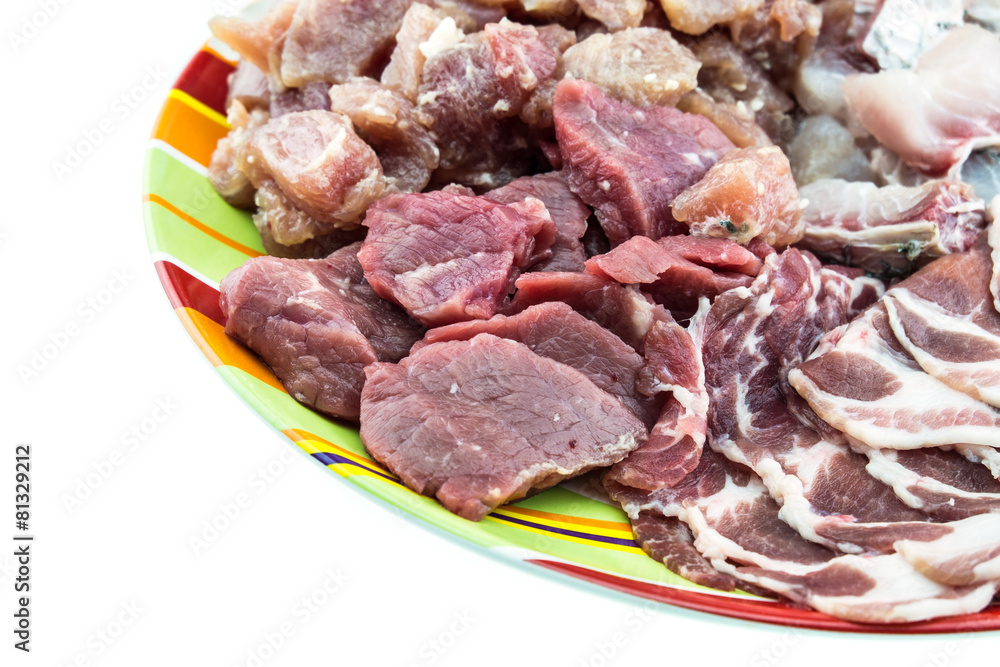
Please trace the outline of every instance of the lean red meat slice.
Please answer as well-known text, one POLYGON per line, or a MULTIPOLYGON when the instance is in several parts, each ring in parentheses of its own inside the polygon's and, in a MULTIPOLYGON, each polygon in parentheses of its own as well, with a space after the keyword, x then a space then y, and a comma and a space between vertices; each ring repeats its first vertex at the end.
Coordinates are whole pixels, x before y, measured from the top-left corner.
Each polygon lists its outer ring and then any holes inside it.
POLYGON ((585 81, 565 79, 557 84, 554 102, 555 130, 570 187, 585 202, 596 209, 597 216, 613 246, 635 235, 657 238, 686 231, 686 226, 673 219, 669 206, 680 192, 700 179, 711 166, 734 146, 710 120, 666 106, 639 108, 611 98, 596 86, 585 81))
POLYGON ((939 43, 919 57, 916 68, 887 70, 874 74, 856 74, 845 77, 843 88, 848 104, 864 126, 885 146, 899 154, 905 163, 934 175, 944 175, 960 165, 974 148, 1000 143, 1000 70, 983 64, 1000 62, 1000 38, 984 29, 971 24, 949 31, 939 43))
POLYGON ((648 493, 609 483, 608 491, 635 521, 645 511, 681 519, 693 531, 696 547, 720 573, 779 594, 833 616, 860 622, 906 622, 977 611, 989 604, 997 587, 994 582, 958 587, 945 586, 922 575, 898 553, 872 556, 842 555, 804 539, 779 518, 779 507, 756 475, 707 449, 697 469, 677 486, 648 493))
POLYGON ((664 564, 668 569, 691 582, 719 590, 732 591, 736 586, 735 578, 714 569, 711 564, 694 546, 694 539, 689 528, 677 518, 654 511, 640 511, 635 518, 630 518, 633 533, 637 543, 653 559, 664 564))
POLYGON ((995 447, 1000 441, 1000 411, 949 387, 926 373, 898 343, 892 331, 884 305, 876 304, 848 326, 834 330, 826 336, 814 355, 789 373, 789 382, 824 421, 873 448, 908 449, 932 446, 963 444, 995 447))
POLYGON ((544 203, 556 227, 556 236, 551 248, 552 256, 539 262, 532 267, 531 271, 583 271, 586 258, 582 238, 586 232, 590 210, 569 188, 563 175, 559 171, 516 179, 503 187, 486 192, 484 196, 500 203, 511 204, 529 197, 535 197, 544 203))
POLYGON ((586 376, 598 387, 616 397, 648 426, 652 426, 656 421, 664 401, 662 395, 650 397, 640 392, 638 388, 649 384, 646 360, 617 336, 601 326, 573 310, 569 305, 559 302, 549 302, 532 306, 513 316, 496 315, 490 319, 456 323, 431 329, 411 350, 412 354, 432 343, 454 340, 468 340, 481 333, 489 333, 495 336, 520 342, 537 354, 575 368, 586 376))
POLYGON ((471 319, 490 319, 511 291, 519 271, 546 257, 555 235, 555 227, 543 204, 537 199, 530 198, 507 206, 485 198, 458 194, 453 191, 436 191, 422 194, 401 194, 385 196, 369 208, 364 221, 369 233, 359 254, 366 278, 380 295, 402 306, 412 317, 430 327, 471 319))
POLYGON ((361 244, 356 243, 319 260, 291 260, 265 256, 249 260, 222 280, 220 306, 227 319, 226 333, 242 341, 261 356, 292 396, 306 405, 336 417, 357 420, 359 416, 361 388, 364 382, 364 367, 377 361, 396 361, 404 356, 423 330, 395 306, 381 299, 364 280, 357 254, 361 244))
POLYGON ((430 344, 397 364, 377 363, 366 368, 367 381, 362 395, 361 438, 369 452, 416 492, 437 497, 447 509, 469 520, 479 520, 503 502, 519 499, 533 489, 544 489, 570 477, 617 462, 646 438, 646 431, 639 419, 611 395, 598 388, 579 371, 536 354, 520 343, 481 333, 470 340, 430 344))

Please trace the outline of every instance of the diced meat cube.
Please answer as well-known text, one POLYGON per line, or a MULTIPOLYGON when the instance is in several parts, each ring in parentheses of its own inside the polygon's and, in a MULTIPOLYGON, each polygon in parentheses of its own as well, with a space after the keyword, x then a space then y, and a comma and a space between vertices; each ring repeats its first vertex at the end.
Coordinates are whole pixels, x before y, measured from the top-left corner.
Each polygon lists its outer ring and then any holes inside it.
POLYGON ((276 118, 289 113, 314 110, 330 110, 330 99, 329 94, 330 84, 322 81, 311 81, 298 88, 288 88, 272 96, 270 107, 271 118, 276 118))
POLYGON ((300 0, 287 33, 281 57, 281 78, 286 86, 300 86, 310 81, 325 81, 331 84, 343 82, 352 77, 377 74, 389 57, 404 15, 413 0, 300 0))
POLYGON ((444 11, 415 1, 407 10, 396 38, 396 45, 389 62, 381 76, 381 82, 386 86, 402 94, 415 103, 427 53, 432 53, 443 45, 455 44, 464 37, 463 29, 475 29, 474 25, 458 25, 455 18, 444 11))
POLYGON ((770 137, 757 123, 754 115, 745 104, 723 102, 719 102, 700 89, 695 89, 684 95, 677 103, 677 108, 683 111, 704 116, 713 122, 737 147, 764 146, 773 145, 770 137))
POLYGON ((788 160, 780 148, 773 146, 762 148, 748 148, 731 151, 710 168, 702 180, 688 188, 675 199, 672 210, 675 218, 690 225, 692 234, 731 239, 744 245, 754 238, 760 237, 769 245, 782 247, 797 242, 803 235, 802 207, 788 160))
POLYGON ((646 0, 577 0, 578 5, 585 15, 598 21, 611 30, 619 30, 624 28, 639 27, 646 9, 646 0))
POLYGON ((535 27, 517 24, 506 20, 500 23, 487 25, 484 32, 491 51, 494 75, 502 93, 502 99, 509 107, 505 110, 493 109, 499 115, 516 115, 539 85, 553 76, 558 64, 559 52, 543 40, 535 27))
POLYGON ((282 192, 272 180, 266 180, 257 191, 254 200, 258 208, 257 212, 253 215, 253 220, 259 232, 263 246, 268 255, 296 259, 315 259, 324 258, 334 251, 364 239, 367 229, 360 225, 350 228, 339 229, 335 228, 296 244, 281 244, 275 240, 275 229, 281 238, 300 236, 305 232, 326 227, 296 207, 282 192))
POLYGON ((590 210, 569 188, 561 173, 551 173, 519 178, 500 188, 487 192, 484 196, 500 203, 511 204, 529 197, 535 197, 543 202, 556 228, 556 236, 551 248, 552 256, 537 263, 530 269, 534 271, 583 271, 586 258, 582 238, 586 232, 590 210))
POLYGON ((248 148, 248 161, 253 163, 250 178, 258 184, 269 178, 274 180, 282 191, 295 205, 323 226, 290 230, 271 229, 278 243, 292 245, 339 227, 354 226, 369 204, 381 195, 385 186, 381 167, 374 151, 356 135, 349 119, 341 115, 324 111, 307 111, 287 114, 272 120, 255 132, 248 148))
POLYGON ((415 319, 431 327, 471 319, 489 319, 510 292, 520 270, 547 256, 555 235, 555 226, 541 201, 529 198, 508 206, 483 198, 442 191, 421 194, 387 195, 370 207, 364 221, 370 232, 359 255, 367 279, 379 294, 403 307, 415 319))
POLYGON ((631 28, 610 34, 595 34, 569 48, 563 56, 564 69, 569 76, 594 83, 612 97, 636 106, 663 105, 675 105, 684 94, 697 86, 697 74, 701 64, 690 50, 676 41, 668 31, 651 28, 631 28))
POLYGON ((250 21, 234 16, 215 16, 209 22, 209 27, 213 35, 241 55, 241 58, 251 63, 263 72, 270 72, 269 53, 272 45, 284 35, 290 26, 296 7, 296 2, 282 2, 269 11, 265 16, 256 21, 250 21))
POLYGON ((222 282, 220 306, 227 319, 226 333, 242 341, 261 356, 292 396, 306 405, 336 417, 357 420, 360 413, 360 397, 365 378, 363 368, 377 361, 396 361, 405 356, 411 345, 420 338, 422 330, 395 306, 379 298, 363 279, 362 269, 356 258, 360 243, 344 248, 323 260, 293 260, 270 257, 253 258, 228 275, 222 282))
POLYGON ((758 7, 762 5, 764 0, 659 0, 673 28, 679 31, 694 35, 702 34, 715 25, 725 25, 737 19, 752 14, 758 7))
POLYGON ((681 191, 699 180, 716 161, 735 146, 708 119, 662 106, 638 108, 611 98, 595 85, 580 80, 562 80, 558 85, 555 98, 555 128, 570 187, 584 202, 595 208, 598 219, 612 244, 618 244, 636 235, 657 238, 686 231, 686 226, 676 221, 669 210, 673 200, 681 191))
POLYGON ((403 95, 369 78, 357 78, 331 88, 329 93, 333 111, 345 114, 351 119, 360 135, 375 151, 379 158, 385 178, 386 193, 403 192, 420 192, 429 183, 431 174, 439 162, 439 151, 426 129, 417 122, 413 104, 403 95))
POLYGON ((271 99, 267 76, 262 70, 248 60, 241 60, 234 71, 227 78, 228 88, 226 102, 227 112, 234 101, 238 101, 247 109, 251 111, 258 108, 268 108, 271 99))
POLYGON ((469 520, 479 520, 502 503, 521 498, 531 490, 547 488, 567 478, 617 462, 646 438, 643 424, 614 397, 598 388, 579 371, 534 353, 522 344, 482 333, 471 340, 431 344, 397 364, 378 363, 366 368, 367 380, 362 396, 361 439, 370 453, 416 492, 437 497, 447 509, 469 520))
POLYGON ((220 139, 212 155, 208 169, 208 178, 213 187, 227 203, 237 207, 249 209, 253 207, 255 187, 247 176, 245 163, 248 145, 255 131, 269 120, 268 111, 258 108, 249 112, 240 101, 234 100, 228 108, 228 119, 231 129, 227 136, 220 139))

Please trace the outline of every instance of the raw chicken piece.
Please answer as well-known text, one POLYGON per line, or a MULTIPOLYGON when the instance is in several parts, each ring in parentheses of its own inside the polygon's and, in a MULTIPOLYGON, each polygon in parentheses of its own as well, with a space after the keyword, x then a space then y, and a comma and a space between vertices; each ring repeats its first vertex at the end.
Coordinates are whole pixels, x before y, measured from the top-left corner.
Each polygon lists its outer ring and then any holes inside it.
POLYGON ((246 109, 251 111, 257 108, 265 108, 269 106, 271 97, 268 85, 267 75, 259 68, 248 60, 241 60, 234 71, 227 78, 228 89, 225 107, 228 111, 234 101, 239 101, 246 109))

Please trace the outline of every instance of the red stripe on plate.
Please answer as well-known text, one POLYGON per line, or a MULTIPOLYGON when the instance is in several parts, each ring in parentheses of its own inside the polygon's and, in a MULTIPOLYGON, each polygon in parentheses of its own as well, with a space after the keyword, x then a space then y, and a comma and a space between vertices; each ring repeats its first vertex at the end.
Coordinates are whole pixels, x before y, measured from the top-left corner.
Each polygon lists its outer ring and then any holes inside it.
POLYGON ((979 613, 914 623, 881 625, 848 622, 813 611, 790 606, 786 604, 683 590, 625 578, 572 564, 541 559, 528 559, 527 562, 625 593, 697 611, 740 619, 810 629, 845 632, 893 634, 929 634, 996 630, 1000 624, 1000 606, 995 604, 979 613))
POLYGON ((220 292, 196 278, 174 264, 164 260, 155 261, 156 270, 173 308, 187 307, 197 311, 224 327, 225 319, 219 304, 220 292))
POLYGON ((228 87, 227 79, 229 75, 235 68, 229 63, 222 60, 213 53, 203 50, 197 53, 174 84, 174 88, 184 92, 225 116, 226 112, 225 105, 228 87))

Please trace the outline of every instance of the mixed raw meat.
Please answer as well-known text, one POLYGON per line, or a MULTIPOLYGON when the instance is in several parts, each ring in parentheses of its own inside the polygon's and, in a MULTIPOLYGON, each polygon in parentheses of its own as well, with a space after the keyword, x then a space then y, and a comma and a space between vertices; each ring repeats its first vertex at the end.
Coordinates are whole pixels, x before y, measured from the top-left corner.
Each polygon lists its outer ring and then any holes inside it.
POLYGON ((226 202, 250 210, 269 256, 250 260, 222 281, 226 331, 258 353, 296 400, 336 418, 357 422, 368 452, 416 492, 432 496, 457 515, 477 521, 497 507, 589 471, 601 470, 606 501, 625 508, 638 544, 652 557, 691 582, 725 590, 740 588, 862 623, 908 622, 982 610, 1000 589, 1000 227, 1000 4, 993 0, 742 0, 731 2, 612 0, 302 0, 277 4, 260 19, 215 18, 212 32, 242 56, 228 87, 229 132, 212 156, 209 179, 226 202))

